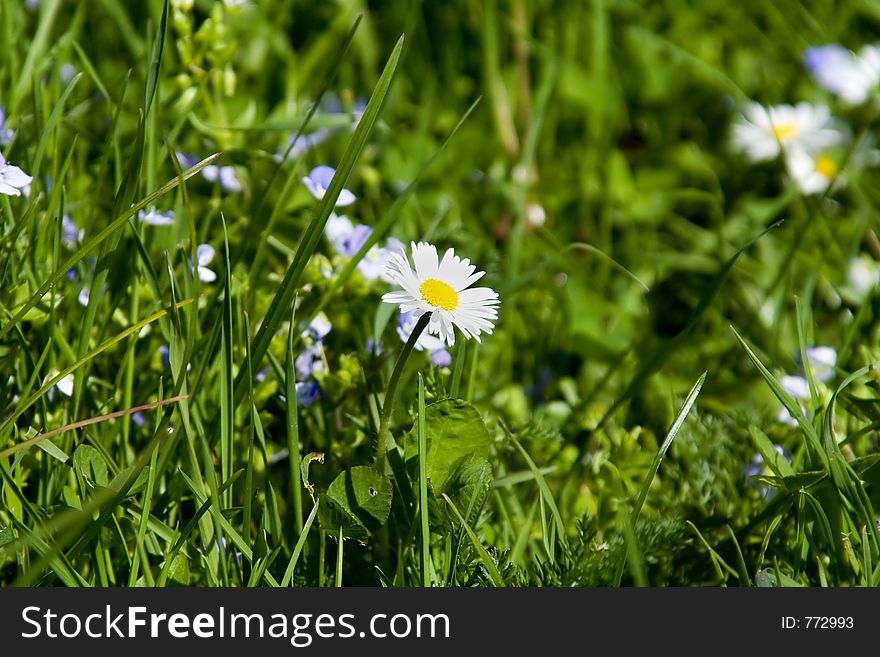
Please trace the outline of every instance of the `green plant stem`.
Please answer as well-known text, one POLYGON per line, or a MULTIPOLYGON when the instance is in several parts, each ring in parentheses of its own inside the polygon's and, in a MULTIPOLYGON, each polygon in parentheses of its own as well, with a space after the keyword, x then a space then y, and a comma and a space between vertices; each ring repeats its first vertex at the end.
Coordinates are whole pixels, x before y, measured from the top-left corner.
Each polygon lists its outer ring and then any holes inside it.
POLYGON ((431 315, 426 313, 421 316, 413 329, 398 358, 387 387, 381 414, 377 449, 376 466, 381 472, 384 468, 385 457, 387 450, 387 432, 397 387, 406 363, 410 354, 423 331, 427 326, 431 315))

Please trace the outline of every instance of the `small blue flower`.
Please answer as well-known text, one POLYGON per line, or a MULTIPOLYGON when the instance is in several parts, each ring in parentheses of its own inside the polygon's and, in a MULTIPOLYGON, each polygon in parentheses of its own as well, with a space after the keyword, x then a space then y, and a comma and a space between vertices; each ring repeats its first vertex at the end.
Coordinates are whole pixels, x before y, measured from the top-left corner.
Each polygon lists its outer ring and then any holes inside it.
POLYGON ((372 232, 372 228, 366 225, 360 224, 352 228, 354 229, 341 241, 339 252, 341 255, 352 256, 356 254, 366 242, 369 238, 372 232))
MULTIPOLYGON (((448 367, 451 363, 451 356, 446 348, 445 343, 438 338, 424 331, 420 336, 415 345, 415 349, 419 351, 428 350, 430 358, 432 362, 440 367, 448 367)), ((400 314, 397 332, 402 341, 406 342, 409 338, 417 322, 417 318, 410 312, 400 314)))
POLYGON ((321 355, 321 349, 320 342, 303 350, 297 357, 295 361, 295 369, 299 378, 303 380, 311 378, 315 372, 319 372, 323 370, 323 362, 320 357, 321 355))
POLYGON ((6 127, 5 118, 5 112, 4 107, 0 104, 0 147, 5 147, 10 143, 14 136, 14 131, 6 127))
POLYGON ((236 193, 242 190, 241 184, 232 166, 225 166, 209 165, 204 167, 201 171, 204 178, 212 182, 219 182, 222 188, 229 192, 236 193))
POLYGON ((430 352, 429 357, 432 362, 439 367, 450 367, 452 360, 451 355, 445 347, 440 348, 430 352))
MULTIPOLYGON (((330 128, 320 128, 308 135, 293 136, 289 138, 287 146, 290 150, 288 154, 289 158, 296 158, 318 146, 335 133, 330 128)), ((284 157, 286 150, 278 152, 275 156, 276 161, 281 161, 284 157)))
POLYGON ((301 408, 308 408, 312 406, 318 398, 321 392, 320 387, 315 381, 309 381, 307 382, 301 381, 296 383, 297 406, 301 408))
POLYGON ((196 157, 192 155, 181 152, 176 152, 176 156, 179 163, 183 169, 187 169, 191 168, 197 164, 200 160, 196 157))
POLYGON ((64 245, 71 250, 76 248, 78 242, 81 241, 84 235, 84 230, 78 228, 76 224, 69 215, 65 214, 62 216, 61 227, 61 240, 64 245))
POLYGON ((161 345, 158 350, 159 352, 161 361, 164 369, 170 369, 170 364, 169 347, 166 345, 161 345))
POLYGON ((200 244, 197 248, 197 275, 201 281, 210 283, 216 280, 216 273, 208 267, 215 255, 215 249, 208 244, 200 244))
MULTIPOLYGON (((837 354, 834 348, 827 346, 817 346, 815 347, 807 347, 805 351, 810 364, 810 367, 814 380, 818 382, 824 382, 834 378, 837 358, 837 354)), ((799 350, 796 354, 796 359, 799 367, 803 367, 802 358, 799 350)))
POLYGON ((379 356, 382 352, 382 345, 381 341, 376 341, 371 337, 366 340, 365 346, 365 350, 370 354, 374 356, 379 356))
POLYGON ((156 226, 167 226, 174 225, 174 211, 170 210, 164 213, 158 212, 154 205, 147 210, 141 209, 138 214, 138 217, 140 221, 146 224, 156 226))
POLYGON ((139 411, 132 414, 132 418, 133 422, 139 426, 143 427, 148 425, 148 421, 142 412, 139 411))
MULTIPOLYGON (((302 181, 311 194, 318 200, 322 200, 327 191, 335 174, 335 169, 331 167, 322 165, 312 169, 308 175, 302 178, 302 181)), ((350 190, 343 188, 338 197, 336 203, 336 207, 345 207, 354 203, 356 197, 350 190)))
POLYGON ((324 312, 319 312, 312 320, 308 326, 302 330, 302 337, 320 343, 329 333, 332 329, 332 324, 327 316, 324 312))

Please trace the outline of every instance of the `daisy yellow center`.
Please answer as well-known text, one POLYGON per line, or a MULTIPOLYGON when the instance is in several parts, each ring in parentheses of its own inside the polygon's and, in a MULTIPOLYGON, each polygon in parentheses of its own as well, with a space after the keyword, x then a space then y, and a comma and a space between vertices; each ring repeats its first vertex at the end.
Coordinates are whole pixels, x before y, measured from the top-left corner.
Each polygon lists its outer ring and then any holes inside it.
POLYGON ((773 133, 777 140, 781 142, 794 136, 797 132, 797 126, 792 123, 781 123, 779 124, 773 124, 773 133))
POLYGON ((833 178, 837 173, 837 166, 831 158, 825 155, 821 155, 815 159, 815 171, 827 178, 833 178))
POLYGON ((430 278, 422 282, 419 288, 420 293, 426 302, 434 306, 439 307, 447 311, 453 311, 458 305, 458 294, 451 286, 444 282, 434 278, 430 278))

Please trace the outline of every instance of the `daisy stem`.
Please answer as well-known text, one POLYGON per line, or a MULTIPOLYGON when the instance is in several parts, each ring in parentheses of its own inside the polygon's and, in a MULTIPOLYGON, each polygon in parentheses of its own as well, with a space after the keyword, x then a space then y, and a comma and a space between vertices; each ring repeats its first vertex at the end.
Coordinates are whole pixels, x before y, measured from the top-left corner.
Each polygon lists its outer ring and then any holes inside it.
POLYGON ((417 341, 428 324, 430 317, 430 313, 425 313, 418 320, 402 350, 398 358, 386 389, 379 425, 376 465, 380 471, 384 469, 384 462, 389 440, 388 429, 397 387, 407 360, 417 341))

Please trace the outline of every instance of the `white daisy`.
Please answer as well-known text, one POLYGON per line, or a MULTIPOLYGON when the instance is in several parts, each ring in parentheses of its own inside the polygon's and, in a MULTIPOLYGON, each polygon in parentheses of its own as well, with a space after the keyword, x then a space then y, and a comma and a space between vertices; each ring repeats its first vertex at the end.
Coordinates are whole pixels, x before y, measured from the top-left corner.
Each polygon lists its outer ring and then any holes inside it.
POLYGON ((856 54, 837 44, 807 48, 804 54, 805 65, 819 86, 832 93, 849 105, 860 105, 866 102, 877 89, 880 84, 880 47, 873 45, 865 46, 856 54))
POLYGON ((22 171, 19 167, 8 164, 0 152, 0 194, 15 196, 19 196, 22 190, 32 182, 33 178, 22 171))
POLYGON ((758 103, 751 102, 744 110, 744 115, 733 127, 732 141, 735 147, 753 161, 772 160, 785 150, 801 150, 812 153, 845 143, 846 135, 832 117, 829 107, 822 105, 814 105, 803 102, 795 106, 787 105, 777 105, 766 108, 758 103))
POLYGON ((811 154, 799 149, 793 149, 786 152, 786 166, 789 174, 802 193, 809 195, 824 193, 832 183, 842 183, 842 178, 838 176, 838 167, 835 161, 825 153, 819 153, 811 154))
POLYGON ((411 249, 415 270, 411 267, 404 251, 390 254, 387 270, 387 276, 404 290, 385 294, 382 301, 399 304, 402 312, 411 312, 415 318, 420 318, 423 314, 430 313, 430 319, 427 327, 430 334, 437 335, 451 347, 455 340, 453 326, 457 326, 467 338, 473 337, 479 342, 481 332, 492 333, 499 303, 498 294, 488 287, 466 289, 482 277, 485 272, 475 272, 476 268, 468 259, 461 260, 450 247, 440 261, 435 245, 412 242, 411 249))

